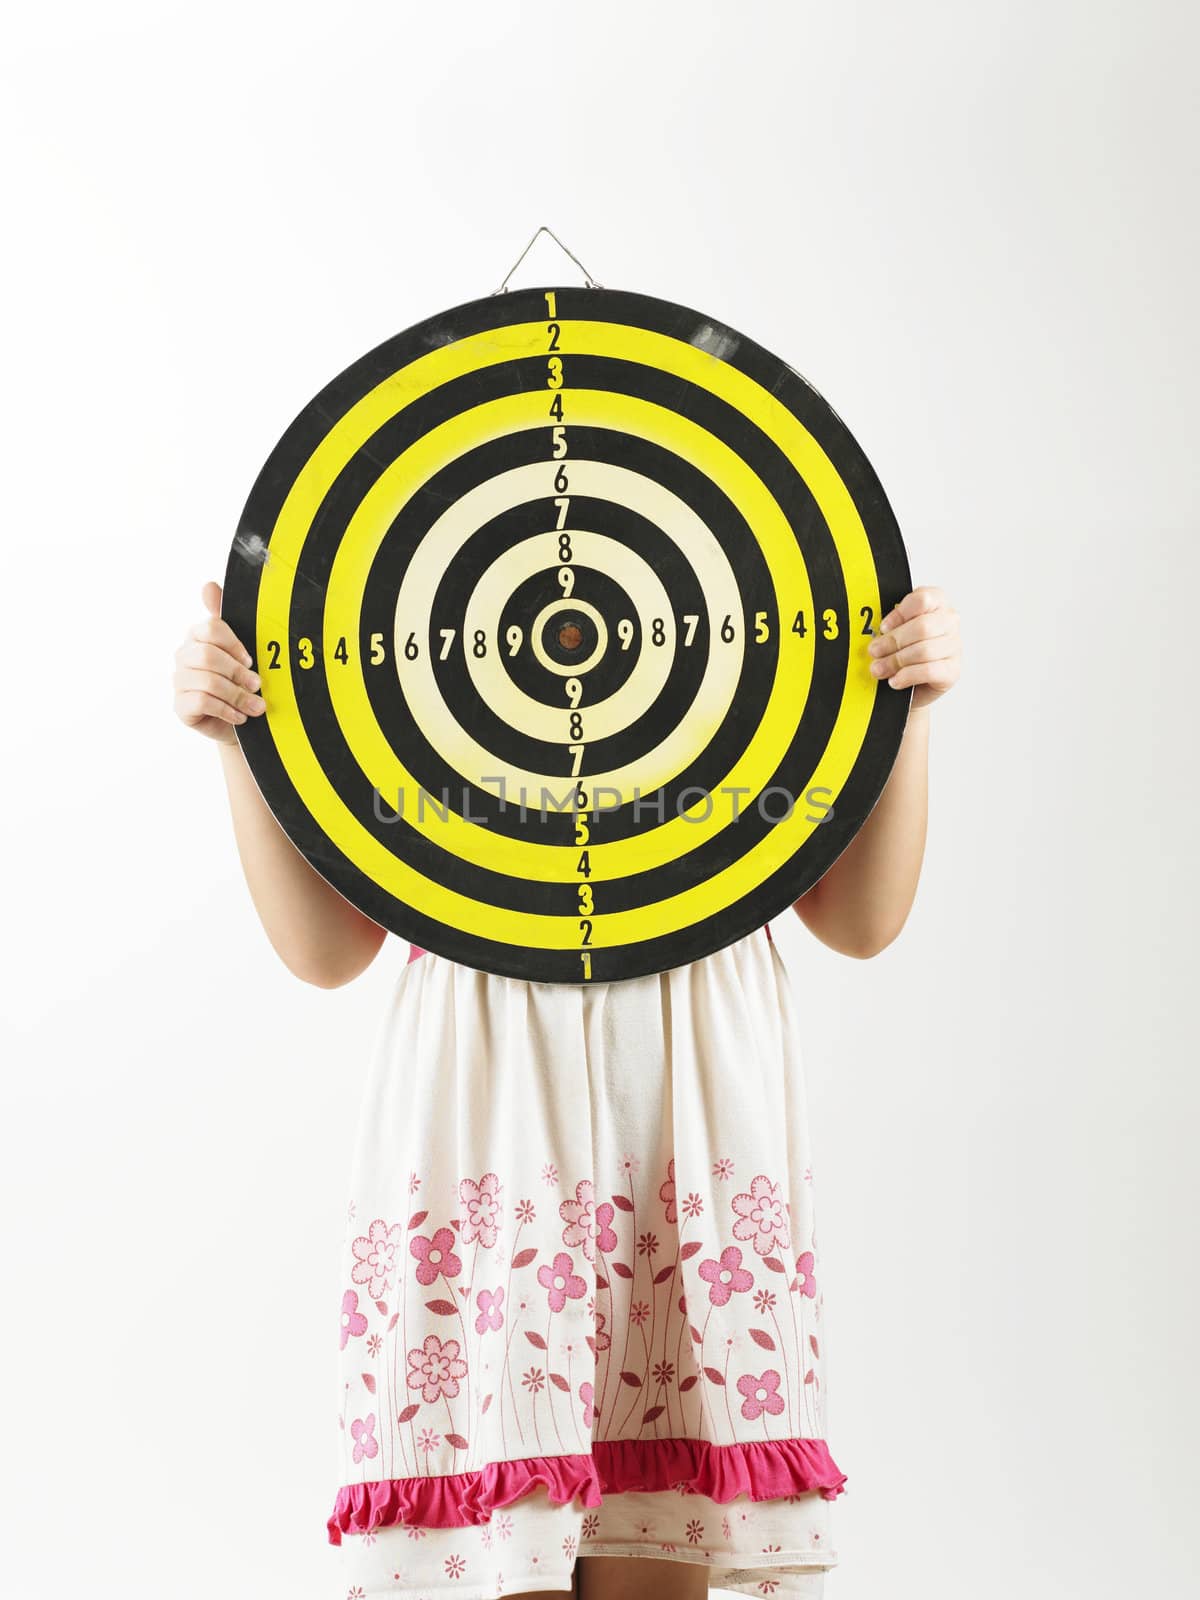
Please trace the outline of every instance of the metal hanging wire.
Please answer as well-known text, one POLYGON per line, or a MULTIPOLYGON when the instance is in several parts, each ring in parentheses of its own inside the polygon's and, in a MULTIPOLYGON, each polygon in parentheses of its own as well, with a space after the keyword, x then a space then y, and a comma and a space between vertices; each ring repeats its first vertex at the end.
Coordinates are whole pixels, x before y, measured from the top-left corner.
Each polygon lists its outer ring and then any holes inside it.
POLYGON ((508 291, 508 281, 541 233, 547 233, 584 274, 587 287, 602 288, 600 284, 594 280, 580 261, 558 238, 548 226, 542 224, 535 233, 503 280, 498 289, 491 291, 493 295, 508 291))

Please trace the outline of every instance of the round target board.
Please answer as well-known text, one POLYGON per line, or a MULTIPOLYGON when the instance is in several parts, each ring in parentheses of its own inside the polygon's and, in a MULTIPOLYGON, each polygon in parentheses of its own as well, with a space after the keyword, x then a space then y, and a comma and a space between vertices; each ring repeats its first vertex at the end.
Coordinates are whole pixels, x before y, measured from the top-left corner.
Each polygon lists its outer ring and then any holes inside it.
POLYGON ((731 945, 794 903, 842 853, 877 801, 896 757, 912 696, 871 675, 868 647, 882 616, 910 591, 909 567, 897 523, 873 468, 840 418, 794 369, 730 326, 674 303, 633 292, 579 286, 499 292, 427 318, 362 357, 320 392, 292 423, 258 475, 235 534, 225 577, 223 615, 253 655, 267 708, 236 731, 263 798, 304 857, 355 907, 412 943, 474 968, 533 981, 589 983, 662 972, 731 945))

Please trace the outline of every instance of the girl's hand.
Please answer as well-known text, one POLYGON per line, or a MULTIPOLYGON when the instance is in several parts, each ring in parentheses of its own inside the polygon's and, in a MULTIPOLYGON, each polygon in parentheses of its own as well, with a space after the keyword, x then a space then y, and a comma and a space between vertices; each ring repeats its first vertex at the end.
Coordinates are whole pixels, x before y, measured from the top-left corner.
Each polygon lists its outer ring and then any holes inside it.
POLYGON ((251 669, 252 657, 219 614, 223 589, 214 581, 205 584, 200 597, 211 615, 190 627, 176 654, 174 708, 185 725, 221 743, 237 743, 233 726, 265 711, 265 700, 256 692, 261 685, 258 674, 251 669))
POLYGON ((912 591, 881 620, 879 635, 870 643, 871 671, 877 678, 886 676, 893 689, 915 686, 910 709, 915 710, 928 706, 954 685, 960 674, 961 650, 957 610, 946 603, 944 591, 936 586, 923 586, 912 591))

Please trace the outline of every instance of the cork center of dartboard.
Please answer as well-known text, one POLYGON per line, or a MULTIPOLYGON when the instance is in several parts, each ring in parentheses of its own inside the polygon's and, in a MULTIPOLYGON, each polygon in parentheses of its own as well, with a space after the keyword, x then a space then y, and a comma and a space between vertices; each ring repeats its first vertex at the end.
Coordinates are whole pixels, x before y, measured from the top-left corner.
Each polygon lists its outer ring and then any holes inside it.
POLYGON ((560 627, 557 635, 560 646, 566 650, 575 650, 579 648, 582 642, 582 632, 578 625, 570 623, 560 627))

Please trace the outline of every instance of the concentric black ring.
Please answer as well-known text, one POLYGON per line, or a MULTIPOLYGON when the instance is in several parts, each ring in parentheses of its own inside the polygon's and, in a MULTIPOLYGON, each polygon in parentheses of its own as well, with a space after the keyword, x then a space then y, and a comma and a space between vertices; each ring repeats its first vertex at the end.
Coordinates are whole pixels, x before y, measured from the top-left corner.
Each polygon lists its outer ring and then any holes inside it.
MULTIPOLYGON (((469 786, 412 713, 399 663, 373 675, 365 666, 373 639, 392 639, 396 602, 414 553, 450 504, 518 467, 548 464, 553 416, 467 447, 422 483, 385 530, 365 578, 357 630, 339 666, 322 655, 330 573, 352 516, 392 462, 448 420, 540 393, 550 406, 546 355, 521 348, 440 381, 365 434, 321 495, 295 556, 277 558, 291 585, 282 640, 277 598, 267 599, 261 576, 293 484, 336 425, 406 366, 488 330, 588 326, 608 349, 570 349, 561 357, 561 427, 568 461, 637 475, 675 496, 707 529, 735 575, 741 613, 733 620, 729 710, 715 727, 697 698, 707 663, 726 641, 709 622, 709 596, 671 530, 608 493, 571 494, 571 526, 597 533, 651 568, 670 596, 675 643, 665 682, 644 713, 612 735, 584 743, 588 773, 633 769, 679 728, 705 725, 690 760, 657 791, 588 819, 592 848, 631 845, 654 826, 654 800, 675 817, 689 790, 713 790, 733 768, 785 686, 774 682, 783 639, 796 652, 757 533, 709 468, 632 429, 575 421, 575 397, 596 390, 679 415, 723 443, 782 508, 812 588, 810 627, 829 617, 833 631, 807 641, 812 677, 790 744, 769 780, 805 805, 821 752, 838 736, 848 675, 864 670, 856 653, 879 616, 907 593, 910 576, 898 527, 870 465, 840 419, 797 373, 749 339, 684 307, 618 291, 532 289, 470 303, 419 324, 357 362, 310 402, 271 454, 246 504, 226 574, 224 614, 251 649, 284 649, 290 666, 301 639, 318 655, 289 674, 294 706, 284 748, 272 734, 270 681, 263 670, 268 715, 239 726, 239 739, 266 798, 299 850, 348 898, 386 927, 465 964, 542 981, 595 981, 661 970, 725 946, 777 914, 820 878, 870 812, 895 758, 910 696, 877 683, 857 756, 835 796, 833 815, 761 881, 675 930, 582 949, 520 936, 494 937, 421 908, 416 881, 412 903, 363 867, 368 842, 495 918, 580 922, 581 881, 569 872, 550 880, 512 868, 511 847, 572 845, 576 821, 558 813, 532 824, 488 789, 469 786), (628 328, 723 352, 715 363, 749 380, 811 435, 861 519, 873 569, 867 606, 861 566, 849 593, 839 540, 796 459, 694 360, 689 377, 629 354, 628 328), (376 795, 330 695, 337 671, 360 672, 377 730, 427 792, 463 797, 456 809, 496 842, 476 863, 440 847, 436 835, 380 813, 376 795), (318 761, 328 796, 321 800, 297 760, 304 745, 318 761), (685 613, 699 618, 689 650, 680 646, 678 624, 685 613), (750 643, 756 618, 769 618, 767 638, 750 643), (331 832, 321 816, 350 818, 331 832)), ((461 630, 463 608, 479 577, 519 542, 549 528, 550 492, 505 506, 477 527, 448 561, 416 625, 440 695, 459 731, 506 766, 571 784, 573 757, 567 747, 507 723, 457 650, 439 658, 440 629, 461 630)), ((607 623, 630 613, 628 577, 577 563, 575 589, 564 599, 553 562, 513 586, 496 616, 494 667, 520 695, 545 707, 563 706, 562 680, 528 649, 528 627, 547 605, 586 601, 607 623), (523 650, 506 660, 499 647, 513 621, 522 628, 523 650)), ((637 852, 590 881, 597 907, 594 923, 659 905, 735 866, 771 837, 779 817, 749 805, 741 818, 649 868, 637 852)), ((589 666, 584 693, 588 707, 627 694, 650 648, 645 619, 633 606, 634 648, 609 652, 589 666)), ((579 609, 581 657, 597 643, 594 623, 579 609)), ((547 626, 540 646, 570 658, 547 626)))

